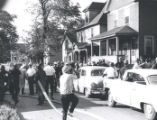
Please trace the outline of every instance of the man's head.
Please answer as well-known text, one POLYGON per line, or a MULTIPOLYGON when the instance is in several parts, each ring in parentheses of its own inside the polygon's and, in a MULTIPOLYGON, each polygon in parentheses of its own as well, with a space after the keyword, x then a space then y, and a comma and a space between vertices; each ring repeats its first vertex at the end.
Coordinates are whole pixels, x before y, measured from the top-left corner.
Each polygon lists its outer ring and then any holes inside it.
POLYGON ((3 8, 5 4, 8 0, 0 0, 0 9, 2 9, 3 8))

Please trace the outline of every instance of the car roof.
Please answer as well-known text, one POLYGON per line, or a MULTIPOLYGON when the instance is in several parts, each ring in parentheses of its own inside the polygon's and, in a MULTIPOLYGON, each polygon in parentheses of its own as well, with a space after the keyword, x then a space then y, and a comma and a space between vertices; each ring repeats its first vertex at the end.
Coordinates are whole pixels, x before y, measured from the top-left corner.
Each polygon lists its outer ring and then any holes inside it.
POLYGON ((139 74, 139 75, 147 77, 148 76, 153 75, 157 75, 157 70, 153 69, 129 69, 131 70, 127 70, 127 72, 133 72, 139 74))
POLYGON ((81 69, 88 70, 100 69, 104 69, 108 67, 96 66, 83 66, 85 67, 81 67, 81 69))

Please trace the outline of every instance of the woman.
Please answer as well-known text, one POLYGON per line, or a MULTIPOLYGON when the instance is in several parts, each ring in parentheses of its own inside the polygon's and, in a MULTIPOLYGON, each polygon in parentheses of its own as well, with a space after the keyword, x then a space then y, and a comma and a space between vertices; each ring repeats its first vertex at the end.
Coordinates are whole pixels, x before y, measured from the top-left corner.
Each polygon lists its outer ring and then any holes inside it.
POLYGON ((69 112, 69 116, 70 114, 72 117, 72 112, 73 114, 74 110, 78 103, 78 99, 77 97, 74 93, 73 80, 77 78, 74 74, 73 76, 73 69, 71 64, 66 64, 63 68, 63 74, 60 78, 60 89, 61 99, 63 110, 63 120, 66 120, 67 119, 67 115, 69 106, 70 106, 69 112), (71 102, 71 107, 70 105, 71 102))

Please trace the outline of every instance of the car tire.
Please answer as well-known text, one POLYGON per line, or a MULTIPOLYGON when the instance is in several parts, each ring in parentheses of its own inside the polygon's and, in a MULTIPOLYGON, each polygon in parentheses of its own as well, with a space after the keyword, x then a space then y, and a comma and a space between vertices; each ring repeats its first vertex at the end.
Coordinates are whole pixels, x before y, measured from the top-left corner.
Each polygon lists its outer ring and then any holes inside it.
POLYGON ((157 120, 157 114, 153 106, 149 104, 144 104, 144 113, 147 120, 157 120))
POLYGON ((90 90, 86 88, 85 87, 84 92, 85 97, 89 98, 91 95, 90 91, 88 91, 90 90))
POLYGON ((107 103, 109 107, 115 107, 116 106, 116 102, 115 102, 111 93, 110 91, 108 94, 108 99, 107 103))

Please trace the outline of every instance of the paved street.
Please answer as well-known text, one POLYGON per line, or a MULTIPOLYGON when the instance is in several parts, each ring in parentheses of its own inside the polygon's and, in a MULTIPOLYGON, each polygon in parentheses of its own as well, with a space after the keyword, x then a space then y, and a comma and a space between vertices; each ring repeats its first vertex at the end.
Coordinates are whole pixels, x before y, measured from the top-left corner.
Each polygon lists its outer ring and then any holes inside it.
MULTIPOLYGON (((98 120, 99 119, 95 119, 99 117, 100 120, 121 120, 122 118, 125 120, 145 120, 144 115, 143 113, 137 110, 134 110, 128 107, 121 105, 117 105, 117 107, 115 108, 111 108, 107 107, 106 103, 107 102, 102 100, 97 97, 89 98, 85 98, 83 95, 77 94, 78 95, 80 99, 79 99, 80 101, 76 111, 74 115, 77 119, 82 120, 88 120, 86 119, 94 120, 98 120), (94 115, 95 117, 94 119, 91 115, 94 115), (90 116, 86 115, 89 114, 90 116), (80 112, 81 110, 81 114, 80 112)), ((37 103, 37 96, 30 97, 24 96, 26 97, 20 97, 20 101, 17 107, 19 112, 21 112, 25 119, 28 120, 61 120, 61 117, 59 113, 55 112, 55 110, 51 108, 47 102, 42 106, 38 106, 37 103)), ((60 97, 58 93, 56 93, 55 96, 55 105, 60 112, 61 110, 61 105, 57 103, 60 103, 60 97)), ((5 98, 11 100, 10 96, 8 94, 5 98)))

